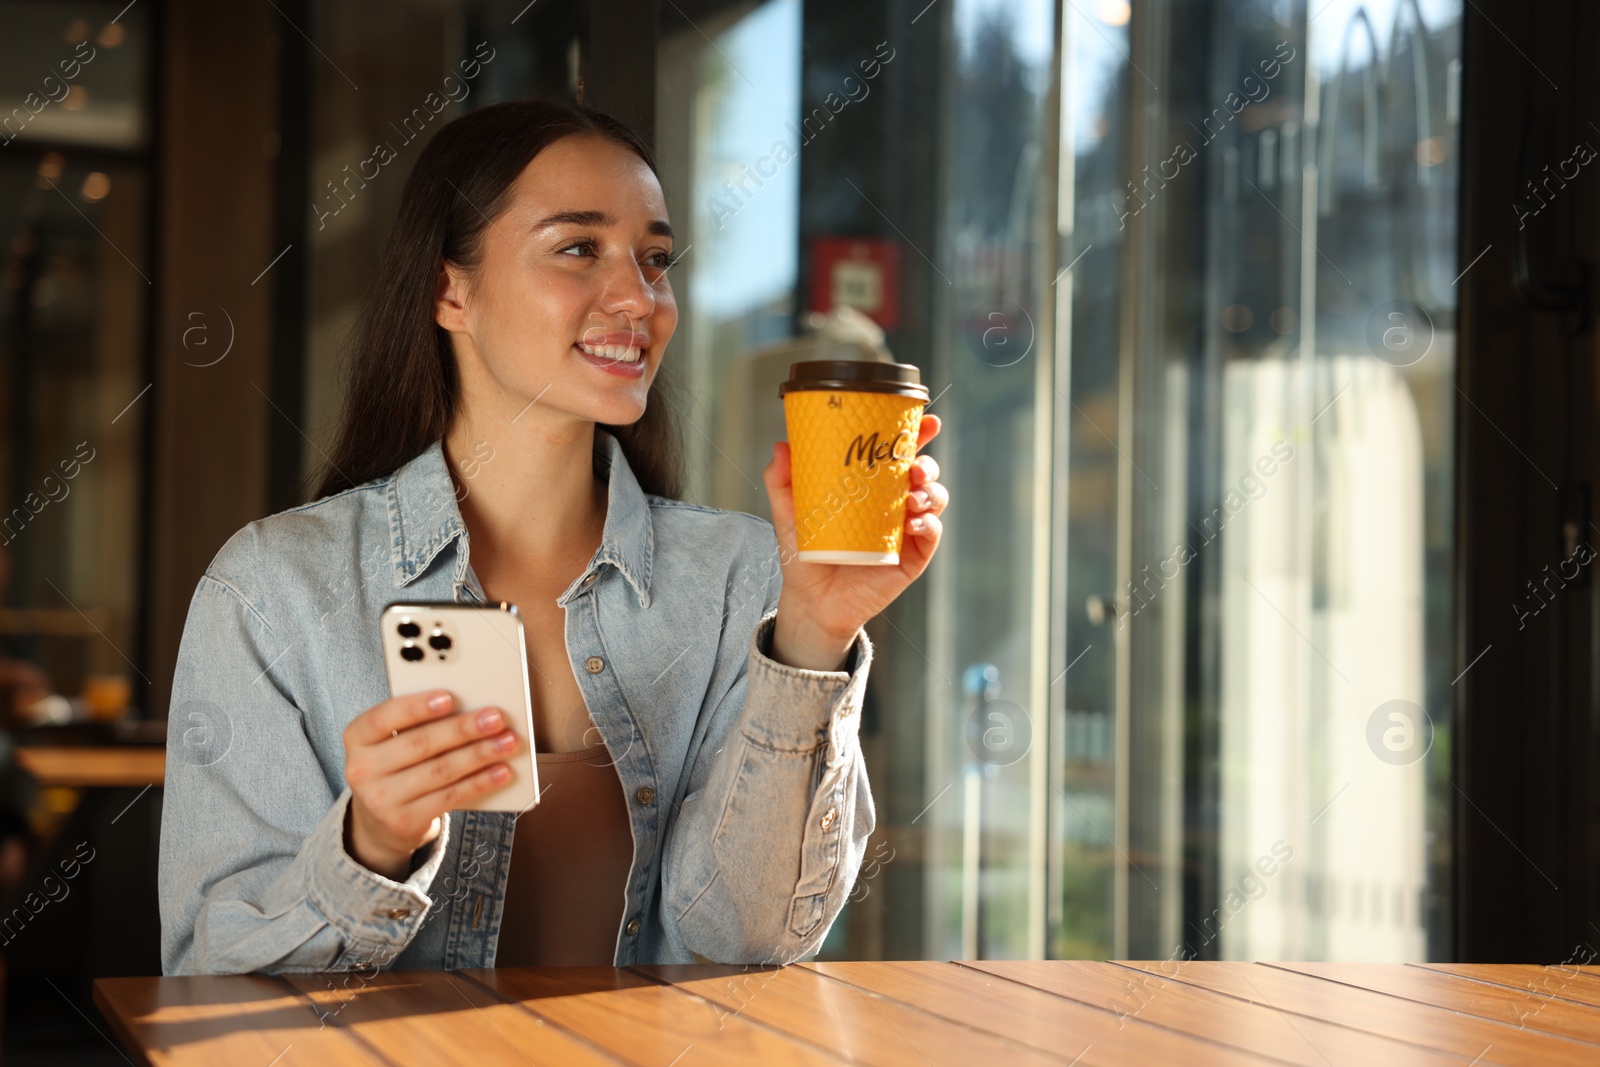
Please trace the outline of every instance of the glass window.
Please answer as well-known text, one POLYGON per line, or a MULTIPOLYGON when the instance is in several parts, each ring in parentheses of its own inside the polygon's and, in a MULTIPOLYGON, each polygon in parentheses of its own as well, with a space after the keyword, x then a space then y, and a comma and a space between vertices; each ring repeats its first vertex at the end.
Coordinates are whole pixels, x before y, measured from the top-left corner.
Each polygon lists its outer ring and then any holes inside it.
POLYGON ((146 312, 153 272, 147 251, 150 213, 147 98, 150 33, 145 9, 117 3, 7 3, 0 9, 0 204, 4 262, 0 269, 0 578, 0 659, 29 662, 43 674, 43 683, 9 692, 14 708, 0 708, 20 723, 56 723, 89 718, 115 719, 142 705, 145 680, 137 667, 145 420, 148 412, 146 312))
MULTIPOLYGON (((1069 21, 1065 96, 1073 195, 1071 349, 1066 654, 1104 643, 1117 651, 1114 664, 1086 656, 1068 698, 1116 721, 1110 800, 1119 822, 1109 878, 1101 878, 1109 916, 1090 910, 1069 859, 1062 872, 1063 944, 1113 956, 1418 960, 1448 953, 1451 547, 1460 3, 1233 0, 1202 5, 1104 4, 1069 21)), ((1070 798, 1082 774, 1069 759, 1064 770, 1070 798)))

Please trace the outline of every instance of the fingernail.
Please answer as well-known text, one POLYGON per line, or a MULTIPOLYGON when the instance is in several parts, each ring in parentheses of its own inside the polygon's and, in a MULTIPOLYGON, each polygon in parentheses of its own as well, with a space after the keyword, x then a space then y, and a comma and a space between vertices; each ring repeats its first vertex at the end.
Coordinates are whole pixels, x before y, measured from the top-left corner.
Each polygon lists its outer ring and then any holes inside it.
POLYGON ((433 711, 438 712, 449 710, 452 703, 452 696, 447 692, 440 692, 434 694, 428 698, 427 703, 428 708, 433 711))
POLYGON ((503 721, 503 717, 499 709, 488 709, 479 714, 477 724, 480 730, 487 732, 499 729, 503 721))
POLYGON ((920 532, 925 528, 925 523, 922 517, 917 517, 910 520, 909 527, 912 532, 920 532))
POLYGON ((491 776, 494 781, 503 782, 509 779, 511 775, 511 769, 503 764, 497 764, 491 770, 491 776))
POLYGON ((928 507, 929 502, 928 494, 925 491, 919 490, 913 493, 912 496, 919 509, 928 507))
POLYGON ((493 740, 493 746, 497 751, 508 752, 515 748, 517 743, 517 737, 509 732, 493 740))

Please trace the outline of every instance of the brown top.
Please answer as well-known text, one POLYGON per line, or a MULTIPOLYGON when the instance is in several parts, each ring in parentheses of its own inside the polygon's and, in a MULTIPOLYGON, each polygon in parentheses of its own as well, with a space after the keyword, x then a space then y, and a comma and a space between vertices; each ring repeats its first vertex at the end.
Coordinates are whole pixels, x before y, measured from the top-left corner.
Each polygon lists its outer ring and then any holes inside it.
POLYGON ((604 742, 579 752, 537 753, 540 803, 517 818, 495 966, 611 965, 626 902, 625 889, 634 851, 628 807, 620 780, 604 742))

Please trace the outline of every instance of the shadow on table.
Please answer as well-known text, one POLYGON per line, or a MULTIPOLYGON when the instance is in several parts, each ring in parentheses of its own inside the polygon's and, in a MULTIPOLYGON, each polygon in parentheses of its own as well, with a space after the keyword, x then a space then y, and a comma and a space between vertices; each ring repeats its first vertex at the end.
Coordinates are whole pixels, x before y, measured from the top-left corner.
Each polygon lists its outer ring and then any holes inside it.
MULTIPOLYGON (((126 1042, 149 1048, 169 1048, 206 1041, 242 1031, 301 1031, 379 1023, 400 1018, 413 1025, 422 1017, 450 1015, 518 1003, 662 986, 663 982, 619 967, 571 967, 563 968, 446 971, 322 972, 228 977, 191 976, 162 979, 109 979, 96 984, 95 1000, 126 1042)), ((697 977, 738 976, 761 968, 694 967, 697 977)))

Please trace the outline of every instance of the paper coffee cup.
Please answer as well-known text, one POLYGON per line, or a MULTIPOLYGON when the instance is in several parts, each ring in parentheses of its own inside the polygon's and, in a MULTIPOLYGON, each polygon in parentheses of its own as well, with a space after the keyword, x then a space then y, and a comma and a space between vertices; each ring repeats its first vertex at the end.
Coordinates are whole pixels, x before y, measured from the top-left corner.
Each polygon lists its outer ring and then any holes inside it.
POLYGON ((920 418, 930 396, 915 365, 869 361, 827 360, 793 363, 789 380, 780 384, 790 447, 797 555, 801 561, 867 565, 898 564, 902 540, 910 465, 915 458, 920 418))

